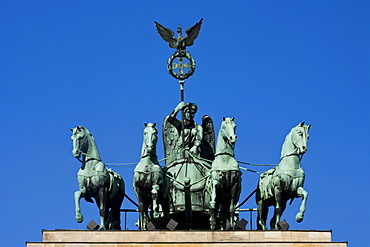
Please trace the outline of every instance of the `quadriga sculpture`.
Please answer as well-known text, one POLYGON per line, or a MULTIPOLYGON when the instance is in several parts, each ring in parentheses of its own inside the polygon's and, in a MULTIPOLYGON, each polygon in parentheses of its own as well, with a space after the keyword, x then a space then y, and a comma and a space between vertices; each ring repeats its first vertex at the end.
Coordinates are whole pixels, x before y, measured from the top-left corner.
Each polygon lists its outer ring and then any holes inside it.
POLYGON ((124 198, 125 193, 124 182, 122 178, 118 173, 106 168, 100 157, 97 146, 91 133, 84 126, 78 126, 75 128, 71 129, 72 133, 73 148, 72 153, 81 163, 81 167, 78 172, 77 177, 80 190, 75 192, 74 196, 75 198, 76 219, 80 224, 83 220, 83 215, 81 214, 80 203, 80 199, 84 197, 86 201, 93 203, 92 198, 95 198, 96 203, 100 211, 100 229, 120 230, 120 208, 124 198), (82 154, 82 160, 80 158, 82 154))
POLYGON ((273 230, 279 230, 279 225, 280 219, 286 207, 286 203, 290 199, 302 197, 300 209, 296 216, 296 221, 301 222, 304 216, 308 194, 303 187, 305 176, 305 174, 300 164, 301 159, 303 154, 307 151, 310 125, 305 125, 303 121, 289 132, 282 147, 281 156, 278 166, 267 171, 260 175, 256 196, 256 200, 258 207, 258 214, 257 221, 258 229, 263 230, 267 230, 266 224, 268 209, 269 205, 275 207, 274 215, 270 222, 270 228, 273 230))
POLYGON ((164 216, 168 217, 169 210, 168 203, 165 190, 165 182, 166 180, 163 174, 162 168, 160 166, 157 159, 156 149, 158 132, 156 127, 156 123, 150 123, 146 124, 145 123, 144 136, 140 161, 135 168, 134 173, 134 180, 133 185, 139 204, 139 230, 147 230, 147 225, 150 220, 156 227, 160 227, 159 220, 160 216, 159 205, 161 205, 164 216), (151 217, 149 220, 148 211, 149 206, 151 209, 151 217))
POLYGON ((211 195, 211 199, 209 203, 210 217, 210 227, 213 231, 216 227, 216 220, 218 212, 220 213, 220 221, 222 221, 221 229, 225 229, 227 220, 228 220, 232 229, 235 229, 235 215, 236 205, 238 202, 241 190, 241 172, 238 164, 234 156, 234 148, 237 138, 235 134, 236 126, 234 122, 234 118, 223 118, 220 130, 218 136, 214 161, 212 163, 211 174, 209 183, 211 195))

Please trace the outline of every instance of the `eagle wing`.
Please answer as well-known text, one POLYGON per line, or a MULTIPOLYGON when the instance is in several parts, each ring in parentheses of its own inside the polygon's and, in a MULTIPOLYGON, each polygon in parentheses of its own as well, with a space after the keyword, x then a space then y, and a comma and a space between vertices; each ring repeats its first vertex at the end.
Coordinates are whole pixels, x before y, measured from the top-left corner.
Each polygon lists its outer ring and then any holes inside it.
POLYGON ((188 46, 190 46, 194 44, 194 40, 198 37, 200 30, 203 19, 203 17, 200 21, 193 26, 187 29, 186 32, 187 36, 185 41, 185 45, 188 46))
POLYGON ((176 43, 177 45, 177 41, 175 37, 174 36, 174 32, 168 28, 165 27, 158 23, 159 22, 154 21, 155 23, 156 28, 159 34, 162 38, 164 40, 170 44, 168 45, 172 48, 177 48, 176 43))

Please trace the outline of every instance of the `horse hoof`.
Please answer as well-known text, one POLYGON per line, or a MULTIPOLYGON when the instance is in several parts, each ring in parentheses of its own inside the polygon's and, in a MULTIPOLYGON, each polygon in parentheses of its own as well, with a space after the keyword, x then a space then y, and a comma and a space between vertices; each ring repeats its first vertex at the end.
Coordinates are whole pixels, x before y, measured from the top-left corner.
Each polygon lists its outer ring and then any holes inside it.
POLYGON ((76 216, 76 220, 78 223, 82 223, 84 219, 84 218, 81 214, 80 216, 76 216))
POLYGON ((296 221, 299 222, 299 223, 303 221, 304 215, 300 213, 297 213, 296 217, 296 221))

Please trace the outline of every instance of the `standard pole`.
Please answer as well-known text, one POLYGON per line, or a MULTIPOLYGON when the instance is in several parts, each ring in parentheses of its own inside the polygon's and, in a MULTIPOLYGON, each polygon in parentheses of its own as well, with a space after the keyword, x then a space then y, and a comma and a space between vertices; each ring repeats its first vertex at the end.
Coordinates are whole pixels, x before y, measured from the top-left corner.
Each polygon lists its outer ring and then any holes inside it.
MULTIPOLYGON (((184 126, 185 125, 184 118, 184 110, 182 110, 182 132, 181 130, 182 136, 182 148, 183 150, 182 155, 184 159, 185 157, 185 143, 184 126)), ((185 82, 184 80, 180 80, 179 82, 180 86, 180 98, 181 102, 184 102, 184 86, 185 82)))
MULTIPOLYGON (((191 197, 190 190, 190 178, 188 178, 187 170, 188 162, 189 161, 185 161, 185 142, 184 127, 185 125, 184 110, 182 110, 182 146, 183 150, 182 155, 185 163, 185 189, 184 187, 185 195, 185 212, 186 224, 188 227, 192 227, 193 223, 192 214, 191 197)), ((185 101, 184 96, 184 85, 185 81, 181 80, 180 82, 179 80, 180 88, 180 97, 182 102, 184 102, 185 101)))
POLYGON ((180 87, 180 93, 181 101, 184 101, 184 87, 185 81, 181 80, 179 81, 180 87))

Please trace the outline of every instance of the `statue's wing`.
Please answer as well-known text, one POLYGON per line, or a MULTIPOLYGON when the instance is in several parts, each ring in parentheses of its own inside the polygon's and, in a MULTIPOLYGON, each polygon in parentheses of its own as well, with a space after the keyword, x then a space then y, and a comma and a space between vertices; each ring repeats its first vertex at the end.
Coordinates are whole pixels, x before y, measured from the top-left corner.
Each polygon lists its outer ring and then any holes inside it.
POLYGON ((187 29, 186 31, 187 37, 186 36, 185 42, 186 46, 190 46, 193 45, 195 39, 198 37, 200 30, 203 19, 203 17, 200 21, 193 26, 187 29))
POLYGON ((171 124, 167 121, 168 117, 168 116, 164 119, 162 129, 162 137, 164 145, 164 149, 166 161, 166 164, 170 164, 172 161, 176 159, 176 155, 173 155, 177 152, 176 147, 179 136, 177 129, 171 124))
POLYGON ((206 159, 210 160, 214 160, 215 146, 215 138, 214 125, 212 120, 210 116, 206 115, 202 117, 202 118, 203 138, 201 146, 201 156, 206 159))
POLYGON ((167 42, 169 42, 169 46, 172 48, 177 48, 176 43, 177 45, 177 41, 175 37, 174 36, 174 32, 168 28, 165 27, 158 23, 159 22, 154 21, 155 23, 156 28, 160 36, 167 42))

